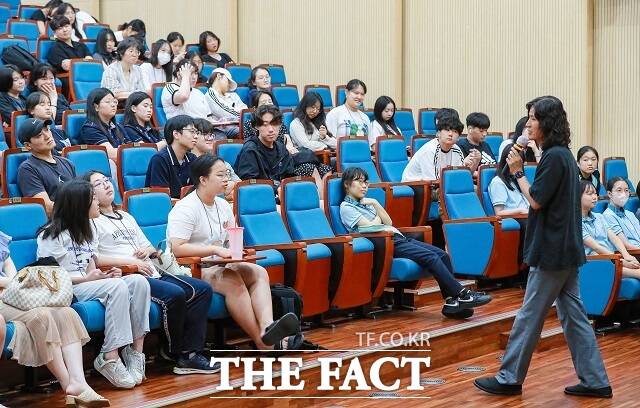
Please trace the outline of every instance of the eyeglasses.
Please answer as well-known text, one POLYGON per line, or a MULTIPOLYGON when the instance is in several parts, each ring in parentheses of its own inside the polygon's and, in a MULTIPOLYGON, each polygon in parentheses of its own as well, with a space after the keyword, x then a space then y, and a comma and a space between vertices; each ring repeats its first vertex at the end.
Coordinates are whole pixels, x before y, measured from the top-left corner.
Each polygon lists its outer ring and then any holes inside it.
POLYGON ((140 55, 140 51, 138 49, 130 48, 126 50, 126 53, 133 55, 140 55))
POLYGON ((221 179, 231 179, 231 171, 229 170, 225 170, 227 171, 223 174, 217 174, 217 177, 221 179))
POLYGON ((357 179, 353 180, 356 181, 360 183, 360 184, 364 186, 368 186, 369 184, 370 183, 366 180, 362 179, 357 179))
POLYGON ((197 135, 201 133, 195 128, 191 127, 186 127, 181 130, 182 131, 187 131, 191 133, 197 135))
POLYGON ((118 104, 118 100, 116 99, 104 99, 100 102, 108 105, 116 105, 118 104))
POLYGON ((318 106, 309 106, 311 107, 307 107, 306 109, 313 112, 318 112, 322 109, 318 106))
POLYGON ((110 186, 111 182, 108 178, 104 178, 100 180, 98 180, 93 184, 94 188, 97 188, 101 186, 104 188, 110 186))
POLYGON ((204 140, 207 141, 214 141, 215 139, 215 135, 213 134, 203 134, 204 140))

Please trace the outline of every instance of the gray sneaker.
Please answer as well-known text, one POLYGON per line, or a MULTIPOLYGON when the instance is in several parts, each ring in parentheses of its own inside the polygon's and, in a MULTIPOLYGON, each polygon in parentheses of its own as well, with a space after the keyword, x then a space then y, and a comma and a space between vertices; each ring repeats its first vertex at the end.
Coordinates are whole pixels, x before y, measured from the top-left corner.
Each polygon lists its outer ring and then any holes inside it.
POLYGON ((99 354, 94 361, 94 368, 116 387, 129 389, 134 387, 136 385, 135 381, 131 376, 122 362, 120 358, 112 360, 105 360, 103 352, 99 354))
POLYGON ((122 356, 124 364, 127 370, 137 385, 141 384, 144 379, 146 379, 145 372, 145 357, 144 353, 137 352, 129 345, 122 350, 122 356))

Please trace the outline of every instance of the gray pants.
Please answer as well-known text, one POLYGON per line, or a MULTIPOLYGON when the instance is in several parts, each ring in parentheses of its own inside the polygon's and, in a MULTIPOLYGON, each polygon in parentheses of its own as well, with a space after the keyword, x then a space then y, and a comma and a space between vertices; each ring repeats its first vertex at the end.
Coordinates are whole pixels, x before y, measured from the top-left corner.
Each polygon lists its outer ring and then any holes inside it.
POLYGON ((145 277, 138 274, 133 274, 118 278, 110 278, 76 284, 73 288, 74 295, 80 301, 98 300, 105 308, 105 339, 101 349, 101 353, 106 353, 127 345, 131 344, 133 340, 142 336, 149 332, 150 287, 145 277))
POLYGON ((532 267, 529 274, 523 305, 516 316, 500 370, 496 377, 500 384, 521 385, 526 376, 534 350, 539 340, 545 317, 554 300, 556 301, 557 314, 562 325, 565 338, 571 353, 573 363, 581 385, 591 388, 600 388, 609 386, 609 382, 593 329, 589 323, 585 310, 579 295, 577 268, 547 271, 532 267))

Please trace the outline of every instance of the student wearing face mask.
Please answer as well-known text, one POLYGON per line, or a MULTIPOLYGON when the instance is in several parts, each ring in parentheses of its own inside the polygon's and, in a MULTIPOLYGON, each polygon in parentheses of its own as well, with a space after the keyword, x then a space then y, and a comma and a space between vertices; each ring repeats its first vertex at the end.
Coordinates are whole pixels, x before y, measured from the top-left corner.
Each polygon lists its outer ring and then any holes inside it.
POLYGON ((628 185, 624 178, 618 176, 610 179, 607 183, 606 191, 609 197, 609 204, 607 208, 603 213, 603 216, 611 230, 622 242, 627 250, 635 250, 640 249, 640 223, 638 219, 632 212, 625 209, 624 207, 627 203, 629 199, 630 193, 628 185))
POLYGON ((149 62, 145 62, 140 66, 142 73, 143 81, 148 85, 147 93, 151 95, 151 89, 152 85, 158 83, 171 82, 172 78, 172 70, 173 66, 172 61, 173 57, 171 45, 167 40, 161 39, 153 44, 151 48, 151 56, 149 62))

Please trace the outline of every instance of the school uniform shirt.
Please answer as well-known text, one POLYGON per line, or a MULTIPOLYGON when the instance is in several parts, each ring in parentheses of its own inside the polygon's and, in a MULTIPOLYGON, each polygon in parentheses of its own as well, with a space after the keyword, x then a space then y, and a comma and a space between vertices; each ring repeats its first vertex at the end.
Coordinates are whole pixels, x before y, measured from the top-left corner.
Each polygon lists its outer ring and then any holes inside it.
MULTIPOLYGON (((357 223, 363 218, 368 221, 375 219, 377 215, 377 211, 373 205, 367 204, 362 204, 348 194, 340 205, 340 213, 341 221, 345 227, 349 232, 358 232, 357 223)), ((384 229, 393 233, 403 235, 394 226, 386 225, 384 229)))
POLYGON ((151 63, 147 62, 141 64, 140 67, 144 82, 149 85, 149 89, 152 84, 158 83, 162 83, 167 82, 166 76, 165 72, 163 68, 158 68, 154 67, 151 63))
MULTIPOLYGON (((593 238, 597 243, 610 251, 614 252, 616 249, 609 239, 608 236, 608 232, 610 228, 602 214, 590 212, 589 215, 582 218, 582 239, 593 238)), ((585 255, 594 255, 598 253, 596 251, 584 245, 585 255)))
POLYGON ((221 94, 211 86, 205 96, 205 97, 210 109, 212 118, 217 122, 238 121, 240 117, 240 113, 242 110, 247 108, 247 106, 235 92, 228 92, 224 95, 221 94))
POLYGON ((495 206, 499 205, 504 206, 504 210, 521 209, 529 209, 529 203, 527 200, 517 187, 513 180, 509 181, 513 190, 510 190, 502 179, 496 176, 492 180, 489 185, 488 190, 492 205, 495 206))
POLYGON ((321 150, 328 148, 332 149, 336 149, 337 142, 335 138, 328 135, 323 140, 320 136, 319 131, 313 123, 311 123, 313 131, 310 135, 307 133, 303 124, 297 117, 290 123, 290 135, 295 146, 307 148, 314 151, 321 150))
POLYGON ((164 112, 165 112, 167 119, 169 119, 181 114, 188 115, 195 118, 201 118, 208 119, 211 115, 211 110, 204 94, 195 88, 192 87, 188 100, 181 104, 175 104, 173 98, 175 93, 179 90, 180 86, 174 82, 170 82, 165 85, 161 94, 161 100, 164 112))
POLYGON ((467 157, 470 153, 472 149, 478 150, 481 154, 481 158, 480 165, 486 165, 495 164, 496 160, 490 147, 487 142, 481 142, 480 145, 475 145, 470 142, 467 138, 462 138, 457 143, 458 147, 462 150, 464 157, 467 157))
POLYGON ((606 196, 607 194, 606 190, 600 181, 600 174, 598 170, 595 170, 589 177, 585 178, 583 177, 581 172, 579 172, 579 179, 591 182, 596 190, 597 194, 600 196, 606 196))
POLYGON ((443 151, 437 138, 434 138, 423 145, 412 157, 403 172, 402 181, 435 180, 439 180, 441 169, 450 166, 463 166, 463 154, 460 148, 455 144, 446 152, 443 151))
POLYGON ((231 205, 223 198, 216 196, 215 198, 214 205, 208 205, 202 202, 195 191, 193 191, 177 203, 170 212, 168 216, 166 235, 168 241, 172 238, 183 239, 192 244, 221 246, 228 247, 228 236, 227 227, 235 227, 235 220, 231 205))
POLYGON ((96 255, 97 241, 95 240, 96 234, 94 229, 94 238, 91 242, 77 243, 73 241, 68 231, 65 230, 56 238, 49 237, 44 240, 42 232, 37 236, 37 258, 53 256, 60 266, 72 277, 81 277, 86 275, 86 270, 92 258, 96 255))
POLYGON ((11 96, 6 92, 0 92, 0 114, 2 118, 2 121, 6 123, 10 126, 12 125, 11 120, 11 116, 12 112, 17 111, 24 111, 26 106, 26 98, 21 94, 18 95, 18 99, 11 96))
POLYGON ((129 140, 133 140, 140 141, 147 143, 152 143, 156 144, 162 140, 164 140, 157 130, 150 126, 143 127, 138 124, 126 124, 124 128, 129 140))
POLYGON ((640 247, 640 222, 632 212, 615 206, 614 204, 610 204, 602 214, 610 229, 617 235, 622 233, 631 244, 636 247, 640 247))
POLYGON ((123 144, 135 142, 139 142, 141 139, 130 139, 122 125, 111 122, 108 124, 98 124, 88 119, 81 128, 79 138, 81 144, 94 145, 100 145, 108 142, 115 148, 123 144))
POLYGON ((209 63, 214 64, 218 67, 224 68, 227 63, 232 63, 233 61, 229 55, 225 53, 218 53, 221 59, 217 60, 213 57, 207 53, 201 55, 201 59, 203 63, 209 63))
POLYGON ((395 135, 402 135, 399 129, 397 132, 390 127, 389 128, 389 132, 385 132, 382 126, 378 121, 374 119, 370 124, 370 131, 368 135, 369 144, 372 149, 375 144, 378 137, 388 134, 395 135))
POLYGON ((170 187, 171 198, 179 198, 182 187, 191 184, 191 163, 196 157, 193 153, 187 152, 182 162, 179 162, 172 148, 170 145, 162 149, 151 158, 146 174, 145 183, 145 187, 170 187))
POLYGON ((60 185, 76 177, 75 167, 68 159, 58 156, 53 156, 55 163, 50 163, 32 155, 19 165, 17 177, 18 187, 23 197, 32 197, 39 193, 46 192, 52 201, 55 201, 57 191, 60 185))
POLYGON ((326 116, 326 125, 329 132, 337 138, 344 136, 367 136, 369 132, 369 128, 370 122, 368 116, 360 110, 354 112, 349 109, 344 104, 332 109, 326 116))
POLYGON ((137 65, 132 65, 130 68, 129 76, 128 80, 125 76, 121 62, 117 61, 108 66, 104 71, 101 82, 101 87, 108 88, 112 93, 123 92, 132 92, 139 91, 146 92, 150 85, 144 82, 141 68, 137 65))
POLYGON ((59 72, 66 72, 62 67, 62 61, 66 59, 83 58, 91 55, 85 44, 76 41, 72 41, 72 46, 60 40, 56 40, 50 49, 47 55, 47 59, 52 66, 59 72))

